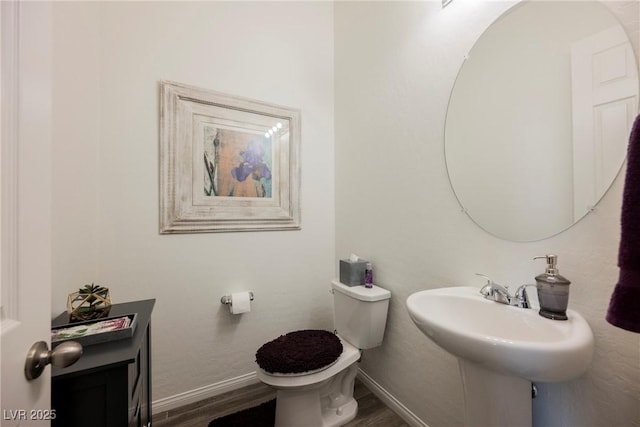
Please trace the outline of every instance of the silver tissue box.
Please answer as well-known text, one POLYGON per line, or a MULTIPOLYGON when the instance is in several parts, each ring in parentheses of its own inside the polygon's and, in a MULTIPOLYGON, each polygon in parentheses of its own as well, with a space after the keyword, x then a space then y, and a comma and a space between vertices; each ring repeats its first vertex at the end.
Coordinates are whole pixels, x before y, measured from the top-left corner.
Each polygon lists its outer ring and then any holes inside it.
POLYGON ((367 261, 362 259, 358 259, 357 261, 353 261, 346 259, 344 260, 340 260, 340 282, 346 285, 351 286, 356 286, 364 284, 365 276, 365 272, 367 261))

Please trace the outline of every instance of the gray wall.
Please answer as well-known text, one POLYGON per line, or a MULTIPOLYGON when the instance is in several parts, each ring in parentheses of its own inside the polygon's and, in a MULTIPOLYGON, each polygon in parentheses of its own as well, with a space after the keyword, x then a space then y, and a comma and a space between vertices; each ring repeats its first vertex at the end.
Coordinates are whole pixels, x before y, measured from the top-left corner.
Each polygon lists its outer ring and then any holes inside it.
MULTIPOLYGON (((541 385, 541 398, 536 401, 537 425, 640 425, 638 356, 639 336, 611 327, 602 320, 617 276, 616 263, 622 183, 620 178, 595 212, 562 235, 536 243, 516 244, 493 238, 476 227, 460 210, 448 182, 443 158, 442 135, 448 97, 462 57, 485 27, 507 7, 506 3, 456 0, 443 11, 438 2, 224 2, 56 3, 54 10, 53 252, 53 314, 65 309, 66 294, 91 281, 110 287, 115 301, 157 297, 153 331, 154 401, 229 382, 252 372, 254 350, 270 338, 293 328, 331 327, 331 301, 327 289, 337 267, 337 259, 354 252, 374 262, 377 283, 393 292, 384 346, 366 352, 362 368, 431 427, 461 425, 463 418, 462 388, 455 359, 428 341, 409 320, 403 301, 414 291, 447 285, 478 284, 474 272, 486 272, 502 283, 528 283, 542 268, 529 260, 534 254, 559 253, 562 273, 573 281, 571 306, 586 316, 596 334, 596 355, 586 376, 565 385, 541 385), (302 231, 158 236, 158 80, 173 80, 302 109, 302 231), (245 288, 256 292, 252 313, 232 318, 219 303, 220 295, 245 288)), ((638 51, 638 2, 611 5, 624 20, 638 51)))
MULTIPOLYGON (((548 253, 559 254, 561 273, 573 281, 570 307, 585 315, 595 334, 596 352, 587 374, 566 384, 540 384, 540 397, 534 401, 534 422, 536 426, 640 426, 638 399, 640 395, 639 335, 614 328, 603 320, 617 275, 617 252, 622 184, 621 175, 594 213, 559 236, 533 243, 513 243, 492 237, 474 225, 460 209, 449 184, 444 160, 443 131, 448 98, 462 58, 485 28, 507 7, 509 3, 456 0, 443 11, 438 2, 362 2, 336 3, 335 21, 336 57, 336 253, 338 257, 354 252, 373 262, 375 281, 392 292, 388 326, 383 347, 365 352, 362 369, 431 427, 462 425, 464 403, 456 360, 424 337, 410 321, 403 302, 414 291, 453 285, 483 285, 474 272, 484 272, 500 283, 515 285, 530 282, 544 267, 530 260, 533 256, 548 253)), ((638 25, 637 2, 609 4, 623 19, 637 51, 638 25)))
POLYGON ((333 3, 205 2, 61 2, 54 5, 53 268, 53 314, 64 311, 67 294, 92 281, 110 288, 114 303, 143 298, 157 298, 153 319, 153 399, 158 400, 232 381, 255 371, 254 354, 261 344, 295 328, 332 326, 330 287, 334 266, 333 37, 333 3), (159 80, 168 80, 302 109, 302 231, 158 235, 159 80), (256 294, 251 313, 234 316, 219 302, 222 295, 250 289, 256 294))

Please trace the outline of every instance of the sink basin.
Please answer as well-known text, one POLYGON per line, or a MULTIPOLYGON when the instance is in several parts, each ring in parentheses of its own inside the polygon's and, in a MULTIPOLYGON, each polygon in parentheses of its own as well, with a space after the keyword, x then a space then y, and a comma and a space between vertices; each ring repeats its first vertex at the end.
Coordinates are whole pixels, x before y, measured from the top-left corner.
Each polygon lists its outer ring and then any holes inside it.
POLYGON ((577 377, 584 373, 591 360, 594 342, 592 331, 583 317, 573 310, 566 311, 569 319, 564 321, 552 320, 540 316, 537 309, 525 309, 498 303, 485 299, 475 287, 450 287, 417 292, 408 297, 406 304, 411 318, 424 334, 445 350, 461 359, 473 362, 488 370, 507 375, 520 377, 529 381, 550 382, 566 381, 577 377))

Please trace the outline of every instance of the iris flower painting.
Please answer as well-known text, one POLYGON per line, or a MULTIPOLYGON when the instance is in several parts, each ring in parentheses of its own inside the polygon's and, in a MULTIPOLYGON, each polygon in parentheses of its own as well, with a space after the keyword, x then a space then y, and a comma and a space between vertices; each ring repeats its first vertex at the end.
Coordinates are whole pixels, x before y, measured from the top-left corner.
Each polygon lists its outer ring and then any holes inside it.
POLYGON ((160 81, 160 201, 159 234, 285 230, 301 230, 300 187, 301 174, 300 157, 301 133, 301 113, 299 109, 170 81, 160 81))
POLYGON ((205 196, 250 197, 268 198, 272 197, 272 140, 263 135, 209 126, 204 126, 204 160, 205 164, 204 189, 205 196))

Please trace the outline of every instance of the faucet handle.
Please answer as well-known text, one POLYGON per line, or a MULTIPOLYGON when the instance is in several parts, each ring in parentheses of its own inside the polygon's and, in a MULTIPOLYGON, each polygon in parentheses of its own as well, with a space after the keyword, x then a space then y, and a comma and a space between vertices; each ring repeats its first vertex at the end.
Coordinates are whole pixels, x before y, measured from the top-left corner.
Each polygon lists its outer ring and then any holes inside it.
POLYGON ((487 284, 489 284, 494 283, 492 279, 488 276, 484 274, 480 273, 475 273, 475 275, 485 278, 487 280, 487 284))
POLYGON ((483 277, 488 281, 480 290, 480 294, 486 298, 501 303, 510 304, 512 299, 509 293, 508 287, 503 286, 496 283, 489 277, 485 275, 480 273, 476 273, 476 275, 483 277))
POLYGON ((480 273, 474 273, 478 276, 485 278, 488 282, 480 289, 480 293, 486 297, 489 296, 493 295, 494 290, 492 286, 495 282, 488 276, 484 274, 480 273))

